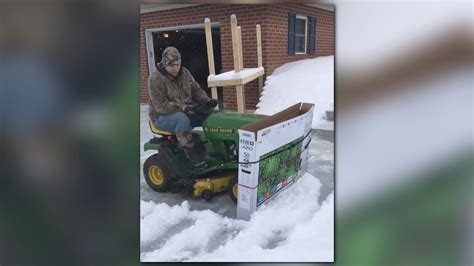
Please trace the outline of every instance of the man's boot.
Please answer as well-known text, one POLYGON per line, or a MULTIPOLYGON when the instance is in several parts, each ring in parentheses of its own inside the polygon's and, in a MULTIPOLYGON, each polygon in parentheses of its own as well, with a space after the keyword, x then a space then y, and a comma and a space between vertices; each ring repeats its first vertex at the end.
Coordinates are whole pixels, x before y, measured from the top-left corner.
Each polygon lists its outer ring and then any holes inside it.
POLYGON ((189 159, 192 164, 194 168, 202 168, 206 166, 206 161, 198 155, 195 148, 193 147, 185 147, 183 148, 187 158, 189 159))
POLYGON ((196 168, 202 168, 206 166, 207 164, 205 160, 204 161, 202 157, 200 157, 195 148, 193 139, 192 134, 193 133, 188 132, 186 133, 178 133, 176 134, 178 141, 184 152, 187 158, 190 162, 193 167, 196 168))

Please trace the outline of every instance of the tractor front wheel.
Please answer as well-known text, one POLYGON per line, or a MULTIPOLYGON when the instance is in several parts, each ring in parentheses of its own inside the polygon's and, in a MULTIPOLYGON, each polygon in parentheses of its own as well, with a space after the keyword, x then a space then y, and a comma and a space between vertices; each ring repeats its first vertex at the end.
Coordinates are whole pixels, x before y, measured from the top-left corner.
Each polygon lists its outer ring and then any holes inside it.
POLYGON ((165 166, 163 160, 160 160, 159 154, 156 154, 149 157, 145 162, 143 168, 144 176, 146 181, 150 188, 158 192, 166 192, 171 183, 171 179, 165 166))
POLYGON ((229 182, 228 187, 227 187, 230 198, 235 202, 233 203, 237 203, 238 193, 238 179, 237 177, 233 177, 229 182))

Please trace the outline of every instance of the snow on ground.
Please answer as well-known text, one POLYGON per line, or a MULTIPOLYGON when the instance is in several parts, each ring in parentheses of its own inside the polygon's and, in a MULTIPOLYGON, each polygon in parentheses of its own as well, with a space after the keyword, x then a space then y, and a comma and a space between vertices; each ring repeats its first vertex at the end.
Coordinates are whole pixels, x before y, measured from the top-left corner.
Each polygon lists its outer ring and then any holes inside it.
POLYGON ((332 193, 320 206, 317 200, 321 184, 319 180, 310 174, 305 174, 296 184, 283 192, 273 201, 259 209, 252 217, 250 221, 245 221, 227 218, 210 211, 191 211, 187 200, 179 206, 172 206, 141 201, 141 246, 153 239, 161 239, 152 250, 141 254, 141 261, 310 261, 333 261, 334 202, 332 193), (176 225, 180 227, 170 232, 169 228, 176 225))
POLYGON ((334 94, 334 56, 328 56, 311 59, 306 59, 285 64, 277 68, 271 75, 267 77, 260 101, 257 106, 256 113, 271 115, 301 101, 315 104, 313 123, 313 128, 324 122, 323 118, 326 110, 333 110, 334 94))
MULTIPOLYGON (((333 191, 334 179, 334 166, 333 143, 315 138, 310 147, 310 152, 308 172, 301 177, 295 184, 284 191, 272 201, 261 207, 254 213, 249 221, 238 220, 222 214, 227 212, 215 211, 215 207, 203 208, 193 199, 179 201, 168 193, 155 193, 150 191, 141 174, 141 197, 149 200, 141 200, 140 230, 141 261, 231 261, 264 262, 268 261, 305 262, 332 262, 334 258, 334 195, 333 191), (154 198, 151 194, 158 195, 160 199, 154 198), (323 201, 319 198, 324 193, 323 201)), ((311 102, 316 104, 313 128, 320 123, 325 111, 333 109, 333 56, 292 62, 276 69, 272 76, 268 77, 257 113, 273 114, 300 101, 311 102)), ((141 105, 141 148, 153 136, 148 129, 147 105, 141 105)), ((141 165, 153 153, 141 151, 141 165)))

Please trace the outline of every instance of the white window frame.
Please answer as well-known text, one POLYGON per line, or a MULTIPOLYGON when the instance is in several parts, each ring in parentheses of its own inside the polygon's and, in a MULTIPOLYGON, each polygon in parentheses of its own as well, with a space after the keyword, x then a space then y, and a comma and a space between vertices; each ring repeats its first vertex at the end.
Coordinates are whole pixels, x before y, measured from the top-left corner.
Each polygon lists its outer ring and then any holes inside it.
MULTIPOLYGON (((194 29, 198 28, 200 29, 204 29, 204 24, 194 24, 190 25, 186 25, 171 27, 145 29, 145 39, 147 55, 148 66, 149 70, 149 74, 154 73, 152 72, 156 71, 156 67, 154 63, 155 62, 154 47, 152 34, 156 32, 171 31, 175 30, 188 29, 194 29)), ((218 22, 213 22, 215 23, 211 23, 211 28, 216 28, 220 27, 220 23, 218 22)))
MULTIPOLYGON (((296 49, 297 48, 295 44, 295 54, 306 54, 307 52, 307 43, 308 33, 307 35, 308 27, 308 17, 303 15, 298 15, 297 13, 295 21, 295 25, 297 19, 305 20, 305 24, 304 43, 304 52, 297 52, 296 49)), ((296 31, 295 30, 295 40, 297 35, 296 31)), ((295 43, 296 45, 296 42, 295 43)))

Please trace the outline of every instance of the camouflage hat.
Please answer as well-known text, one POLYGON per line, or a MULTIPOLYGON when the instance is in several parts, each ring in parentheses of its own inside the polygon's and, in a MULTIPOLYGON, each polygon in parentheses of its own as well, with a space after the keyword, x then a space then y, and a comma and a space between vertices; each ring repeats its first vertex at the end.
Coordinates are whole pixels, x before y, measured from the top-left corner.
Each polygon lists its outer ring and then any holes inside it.
POLYGON ((163 51, 162 58, 161 62, 162 62, 164 66, 168 66, 176 64, 181 64, 181 56, 179 52, 175 47, 169 46, 163 51))

